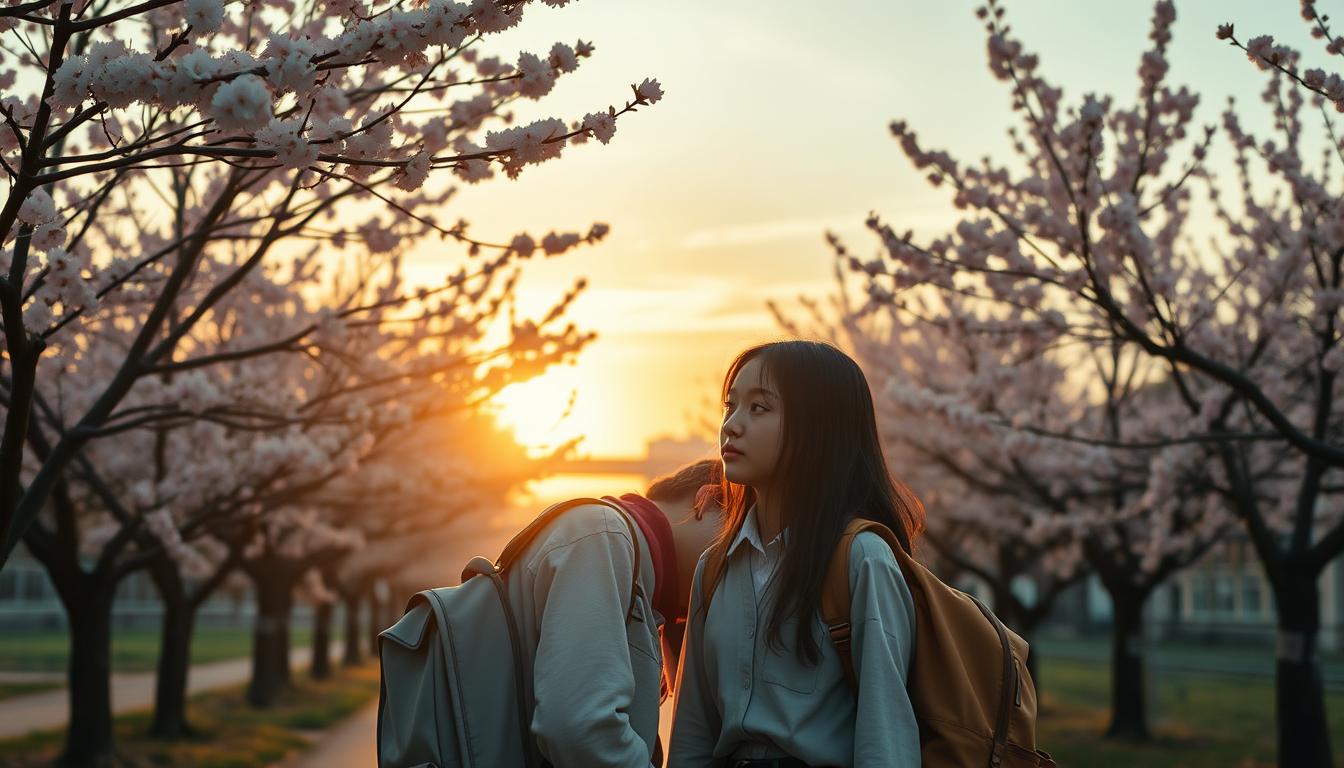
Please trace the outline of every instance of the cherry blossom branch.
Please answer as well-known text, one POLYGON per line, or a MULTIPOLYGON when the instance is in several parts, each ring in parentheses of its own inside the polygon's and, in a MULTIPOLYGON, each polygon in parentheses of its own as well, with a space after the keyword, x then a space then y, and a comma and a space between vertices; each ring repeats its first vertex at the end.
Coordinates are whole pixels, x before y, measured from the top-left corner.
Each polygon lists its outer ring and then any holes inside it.
POLYGON ((102 27, 109 26, 116 22, 142 13, 171 5, 177 4, 181 0, 146 0, 146 1, 112 13, 83 20, 71 25, 71 32, 87 32, 102 27))
MULTIPOLYGON (((72 432, 94 429, 105 420, 138 377, 142 356, 152 338, 156 335, 206 243, 206 237, 199 231, 190 241, 131 346, 125 359, 109 383, 72 432)), ((18 453, 13 457, 14 465, 7 464, 10 454, 0 454, 0 465, 13 472, 14 491, 12 497, 7 492, 0 500, 0 514, 11 516, 8 531, 22 531, 28 528, 37 515, 60 474, 88 440, 74 435, 67 435, 58 442, 20 498, 17 492, 18 453)), ((236 174, 229 179, 223 192, 203 217, 203 221, 212 222, 225 214, 232 188, 242 183, 242 178, 236 174)), ((17 544, 17 538, 7 538, 0 553, 0 560, 6 559, 17 544)), ((12 408, 6 413, 8 419, 21 412, 26 422, 27 407, 20 411, 12 408)), ((10 439, 9 424, 7 420, 5 438, 10 439)), ((17 319, 19 332, 23 333, 21 319, 17 319)), ((16 392, 20 381, 16 375, 16 392)), ((7 332, 10 321, 6 315, 7 332)))
POLYGON ((52 4, 47 0, 30 0, 30 2, 0 7, 0 18, 12 17, 18 17, 32 11, 45 9, 52 4))

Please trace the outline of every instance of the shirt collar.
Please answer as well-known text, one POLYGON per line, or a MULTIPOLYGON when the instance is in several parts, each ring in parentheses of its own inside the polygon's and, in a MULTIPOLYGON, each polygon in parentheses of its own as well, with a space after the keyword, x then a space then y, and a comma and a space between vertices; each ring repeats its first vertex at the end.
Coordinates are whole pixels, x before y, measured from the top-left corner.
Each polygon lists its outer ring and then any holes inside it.
MULTIPOLYGON (((767 550, 767 545, 762 543, 757 522, 756 508, 754 504, 747 512, 744 517, 743 523, 728 550, 728 556, 732 556, 735 551, 743 542, 747 542, 759 552, 765 554, 767 550)), ((787 531, 782 531, 770 542, 769 546, 773 546, 778 543, 782 543, 786 538, 787 531)))

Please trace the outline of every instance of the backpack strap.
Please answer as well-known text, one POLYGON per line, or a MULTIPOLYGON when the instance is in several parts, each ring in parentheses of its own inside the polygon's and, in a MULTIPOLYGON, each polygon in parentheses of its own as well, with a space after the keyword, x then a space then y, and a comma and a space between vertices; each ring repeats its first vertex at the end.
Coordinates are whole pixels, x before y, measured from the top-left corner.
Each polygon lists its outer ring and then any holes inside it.
POLYGON ((837 650, 844 674, 851 691, 857 692, 858 686, 851 649, 851 594, 849 580, 850 555, 854 538, 866 531, 880 535, 894 551, 905 552, 900 541, 890 529, 875 521, 857 517, 849 521, 837 544, 829 561, 823 583, 819 608, 831 641, 837 650))
MULTIPOLYGON (((523 675, 524 665, 520 632, 508 598, 507 590, 499 571, 486 558, 476 557, 468 564, 466 573, 486 577, 492 582, 501 605, 509 636, 513 660, 513 677, 515 686, 516 712, 521 733, 527 734, 534 712, 532 685, 523 675)), ((526 768, 537 768, 546 764, 534 739, 525 739, 524 758, 526 768)), ((427 596, 438 618, 441 627, 447 627, 446 613, 438 593, 429 590, 420 594, 427 596)))

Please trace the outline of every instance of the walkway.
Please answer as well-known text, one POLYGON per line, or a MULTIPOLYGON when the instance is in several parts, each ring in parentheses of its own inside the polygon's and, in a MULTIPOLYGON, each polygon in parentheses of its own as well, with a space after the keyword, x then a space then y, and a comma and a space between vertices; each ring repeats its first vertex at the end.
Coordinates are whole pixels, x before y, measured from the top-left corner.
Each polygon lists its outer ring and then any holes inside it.
MULTIPOLYGON (((22 736, 32 731, 57 729, 66 726, 69 706, 67 688, 52 690, 7 698, 0 701, 0 740, 22 736)), ((155 674, 150 673, 114 674, 111 681, 113 710, 115 714, 147 709, 153 706, 155 686, 155 674)), ((188 692, 192 694, 246 682, 250 676, 250 659, 243 658, 193 666, 190 670, 188 692)), ((311 650, 305 647, 292 650, 291 661, 294 668, 307 668, 311 650)))

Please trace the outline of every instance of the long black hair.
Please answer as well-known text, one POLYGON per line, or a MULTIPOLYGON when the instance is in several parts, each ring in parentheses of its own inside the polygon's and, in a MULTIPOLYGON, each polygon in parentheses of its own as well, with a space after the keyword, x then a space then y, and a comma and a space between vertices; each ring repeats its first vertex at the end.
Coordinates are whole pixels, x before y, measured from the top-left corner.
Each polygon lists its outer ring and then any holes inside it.
MULTIPOLYGON (((771 587, 776 598, 767 626, 767 640, 773 647, 783 648, 783 625, 792 617, 809 617, 818 612, 826 567, 849 521, 858 516, 890 527, 908 554, 924 526, 924 508, 913 492, 892 475, 886 463, 878 433, 872 394, 860 367, 846 354, 830 344, 799 339, 760 344, 741 353, 729 368, 723 384, 724 401, 737 374, 748 361, 759 359, 765 381, 779 395, 782 409, 781 449, 770 482, 770 496, 780 501, 781 525, 789 531, 782 560, 771 587)), ((752 489, 723 479, 725 525, 719 544, 724 547, 736 537, 756 497, 752 489)), ((798 620, 796 649, 801 660, 812 665, 820 660, 820 649, 810 620, 798 620)))

